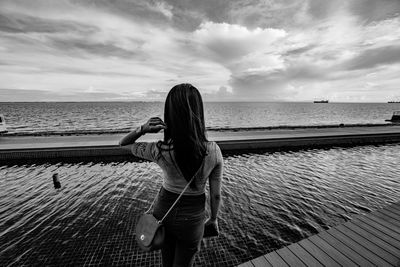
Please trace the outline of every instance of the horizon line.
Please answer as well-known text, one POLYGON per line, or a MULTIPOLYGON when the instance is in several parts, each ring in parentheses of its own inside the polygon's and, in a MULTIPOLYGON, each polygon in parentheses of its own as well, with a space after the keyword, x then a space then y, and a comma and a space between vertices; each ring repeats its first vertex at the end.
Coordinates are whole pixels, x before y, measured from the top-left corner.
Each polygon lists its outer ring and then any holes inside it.
MULTIPOLYGON (((162 103, 166 100, 110 100, 88 101, 68 101, 46 100, 41 101, 0 101, 0 103, 132 103, 136 102, 143 103, 162 103)), ((318 103, 314 103, 315 100, 289 101, 278 100, 276 101, 264 101, 242 100, 243 101, 237 100, 207 100, 205 101, 203 100, 204 103, 219 103, 223 102, 230 103, 307 103, 320 104, 318 103)), ((380 101, 374 102, 364 101, 366 102, 360 101, 329 101, 329 103, 324 103, 322 104, 343 103, 379 103, 394 104, 389 101, 380 101)), ((400 103, 400 102, 393 102, 396 104, 400 103)))

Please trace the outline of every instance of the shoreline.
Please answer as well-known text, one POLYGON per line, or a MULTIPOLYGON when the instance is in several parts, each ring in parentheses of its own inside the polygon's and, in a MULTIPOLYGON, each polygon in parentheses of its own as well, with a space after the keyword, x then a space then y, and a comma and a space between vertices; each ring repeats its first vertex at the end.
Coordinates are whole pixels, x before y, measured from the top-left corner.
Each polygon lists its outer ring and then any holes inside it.
MULTIPOLYGON (((376 126, 389 127, 396 126, 400 125, 399 123, 385 122, 387 123, 366 123, 346 124, 342 123, 338 124, 333 124, 305 125, 291 125, 269 126, 243 127, 206 127, 207 132, 243 132, 250 131, 283 130, 310 129, 333 128, 341 128, 364 127, 378 127, 376 126)), ((69 136, 92 135, 103 135, 122 134, 129 133, 130 129, 106 130, 97 130, 93 129, 95 130, 90 130, 54 131, 20 132, 12 132, 2 133, 0 136, 8 137, 31 136, 69 136)))
MULTIPOLYGON (((241 131, 208 131, 208 140, 217 142, 223 152, 241 152, 257 150, 268 150, 272 151, 330 147, 337 146, 352 146, 361 145, 395 143, 400 142, 400 125, 383 126, 331 127, 316 128, 312 127, 289 129, 285 128, 241 131)), ((11 160, 40 159, 82 158, 88 160, 94 157, 100 158, 117 156, 126 158, 130 153, 120 148, 117 142, 126 134, 102 134, 98 135, 44 136, 0 136, 0 164, 11 160)), ((139 141, 151 142, 163 139, 163 133, 142 135, 139 141)))

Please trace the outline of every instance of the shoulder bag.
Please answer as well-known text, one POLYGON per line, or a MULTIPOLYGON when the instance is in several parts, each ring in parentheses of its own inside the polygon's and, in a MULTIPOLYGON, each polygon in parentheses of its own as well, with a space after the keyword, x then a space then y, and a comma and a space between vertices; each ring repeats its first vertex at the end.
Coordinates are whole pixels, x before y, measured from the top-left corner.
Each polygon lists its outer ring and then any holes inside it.
POLYGON ((158 193, 150 207, 139 219, 135 230, 136 236, 135 238, 140 248, 144 251, 152 251, 157 250, 162 248, 164 241, 165 235, 165 231, 164 227, 163 222, 170 212, 175 206, 193 180, 195 176, 193 176, 175 201, 166 213, 161 220, 157 220, 151 213, 154 204, 156 199, 158 198, 158 193))

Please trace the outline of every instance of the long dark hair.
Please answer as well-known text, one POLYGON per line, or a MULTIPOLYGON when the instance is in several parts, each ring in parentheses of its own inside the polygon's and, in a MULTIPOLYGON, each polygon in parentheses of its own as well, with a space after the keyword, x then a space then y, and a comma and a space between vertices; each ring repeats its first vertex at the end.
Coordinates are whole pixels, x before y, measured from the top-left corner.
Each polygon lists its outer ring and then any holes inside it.
MULTIPOLYGON (((207 140, 205 130, 205 126, 203 104, 202 98, 198 90, 192 84, 180 84, 173 87, 169 92, 166 99, 164 113, 164 120, 168 128, 164 130, 164 143, 172 144, 176 162, 185 179, 189 182, 192 177, 201 166, 207 150, 206 144, 207 140)), ((192 181, 190 187, 196 189, 196 184, 192 181)))

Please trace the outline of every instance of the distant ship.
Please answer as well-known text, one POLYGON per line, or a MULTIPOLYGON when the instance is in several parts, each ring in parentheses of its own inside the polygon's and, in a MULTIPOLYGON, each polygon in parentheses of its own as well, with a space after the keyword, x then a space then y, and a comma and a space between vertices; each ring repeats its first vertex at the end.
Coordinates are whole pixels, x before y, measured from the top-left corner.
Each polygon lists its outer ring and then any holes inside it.
POLYGON ((400 111, 394 111, 391 119, 389 120, 384 120, 386 121, 395 122, 399 123, 400 121, 400 111))
POLYGON ((327 100, 315 100, 314 103, 329 103, 329 101, 327 100))
POLYGON ((400 103, 400 101, 388 101, 388 103, 400 103))

